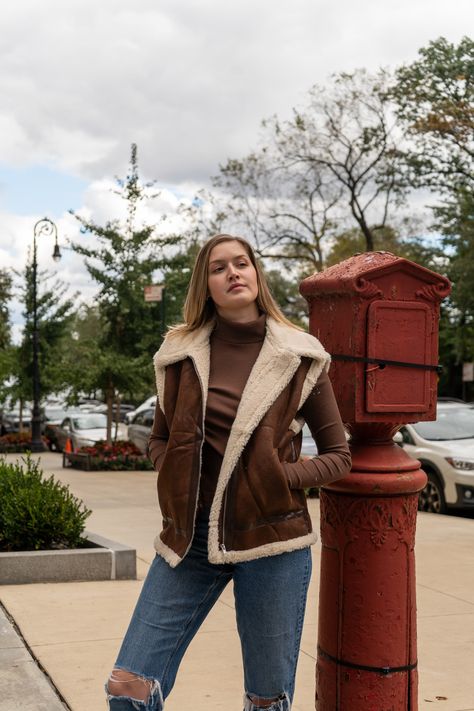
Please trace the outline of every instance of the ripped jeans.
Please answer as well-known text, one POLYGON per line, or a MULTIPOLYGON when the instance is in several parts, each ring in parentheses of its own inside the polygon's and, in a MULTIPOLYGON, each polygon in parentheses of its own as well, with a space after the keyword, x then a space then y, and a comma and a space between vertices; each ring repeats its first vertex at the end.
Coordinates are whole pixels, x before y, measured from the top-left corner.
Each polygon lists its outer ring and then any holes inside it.
POLYGON ((244 702, 245 711, 255 711, 263 707, 268 711, 289 711, 293 699, 295 676, 311 569, 311 553, 309 548, 235 564, 217 565, 209 563, 207 557, 208 519, 200 517, 197 522, 193 544, 183 561, 174 570, 160 556, 156 556, 149 570, 116 662, 115 669, 127 671, 148 681, 149 694, 147 700, 137 700, 132 696, 107 694, 110 711, 160 711, 174 684, 179 665, 189 644, 229 581, 233 578, 236 616, 242 651, 245 689, 244 702))

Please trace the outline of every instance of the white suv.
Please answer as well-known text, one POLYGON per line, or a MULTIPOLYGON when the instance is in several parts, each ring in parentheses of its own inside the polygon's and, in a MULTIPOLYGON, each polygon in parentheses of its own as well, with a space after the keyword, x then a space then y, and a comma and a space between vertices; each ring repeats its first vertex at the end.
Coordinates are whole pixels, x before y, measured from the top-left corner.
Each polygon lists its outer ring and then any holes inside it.
POLYGON ((421 462, 421 467, 428 476, 428 482, 419 499, 419 510, 442 514, 450 506, 465 508, 474 508, 474 407, 465 404, 453 402, 439 402, 437 408, 437 420, 404 425, 395 436, 395 441, 405 449, 407 453, 421 462))
POLYGON ((155 408, 156 400, 156 394, 148 398, 140 405, 135 409, 125 414, 125 421, 127 425, 130 425, 135 416, 139 413, 150 408, 155 408))

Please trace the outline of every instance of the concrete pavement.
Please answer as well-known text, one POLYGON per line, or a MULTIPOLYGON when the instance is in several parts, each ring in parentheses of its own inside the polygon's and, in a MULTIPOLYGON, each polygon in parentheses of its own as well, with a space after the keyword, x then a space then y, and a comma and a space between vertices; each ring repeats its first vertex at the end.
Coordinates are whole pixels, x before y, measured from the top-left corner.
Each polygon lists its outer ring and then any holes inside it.
MULTIPOLYGON (((0 711, 65 711, 98 711, 106 708, 102 688, 112 665, 146 572, 154 554, 152 542, 159 525, 159 513, 156 501, 155 476, 153 472, 86 472, 62 468, 60 455, 48 453, 41 456, 43 469, 68 485, 94 511, 86 526, 93 532, 137 548, 139 580, 0 586, 0 601, 17 626, 32 653, 44 671, 38 669, 10 623, 0 616, 0 711), (50 677, 66 704, 57 697, 44 672, 50 677)), ((416 551, 417 575, 419 681, 419 711, 474 711, 474 519, 420 514, 418 518, 416 551)), ((185 656, 176 685, 167 701, 166 711, 241 711, 242 681, 239 642, 236 630, 232 589, 230 585, 207 619, 185 656)), ((314 710, 314 673, 317 633, 317 607, 320 549, 318 543, 313 549, 313 576, 303 634, 293 711, 310 711, 314 710)), ((311 499, 310 508, 315 527, 319 530, 319 502, 311 499)))

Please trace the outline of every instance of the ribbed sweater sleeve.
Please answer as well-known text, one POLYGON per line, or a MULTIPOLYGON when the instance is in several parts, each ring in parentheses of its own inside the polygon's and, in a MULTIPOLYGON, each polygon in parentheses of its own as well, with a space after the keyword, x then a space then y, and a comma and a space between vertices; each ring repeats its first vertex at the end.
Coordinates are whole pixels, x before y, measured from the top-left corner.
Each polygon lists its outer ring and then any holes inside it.
POLYGON ((339 411, 328 375, 325 371, 321 376, 301 409, 301 414, 307 424, 316 443, 318 451, 318 455, 312 458, 292 463, 283 463, 283 467, 291 487, 297 489, 318 487, 343 477, 349 473, 351 465, 351 457, 339 411))

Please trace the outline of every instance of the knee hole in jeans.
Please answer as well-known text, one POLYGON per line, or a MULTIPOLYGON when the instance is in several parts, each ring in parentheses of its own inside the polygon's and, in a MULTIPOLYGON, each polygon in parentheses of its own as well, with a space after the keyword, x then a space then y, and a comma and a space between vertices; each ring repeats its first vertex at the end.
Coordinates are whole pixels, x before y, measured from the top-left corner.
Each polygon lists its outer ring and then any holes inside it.
POLYGON ((111 673, 107 685, 108 693, 114 696, 123 696, 130 697, 136 700, 148 702, 154 682, 139 675, 120 669, 115 668, 111 673))

